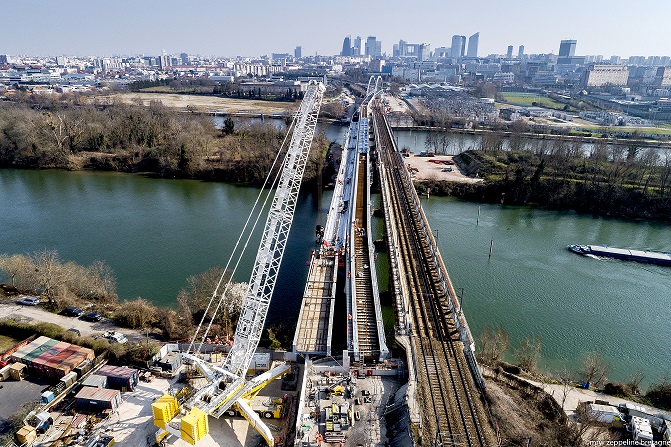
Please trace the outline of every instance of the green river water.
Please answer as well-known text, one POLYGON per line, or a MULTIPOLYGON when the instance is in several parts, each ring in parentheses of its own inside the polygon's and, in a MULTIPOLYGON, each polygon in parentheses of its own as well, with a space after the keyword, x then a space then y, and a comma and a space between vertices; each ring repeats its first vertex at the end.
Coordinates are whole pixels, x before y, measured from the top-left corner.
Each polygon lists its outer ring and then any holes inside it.
MULTIPOLYGON (((503 325, 512 335, 514 347, 525 336, 541 337, 543 345, 541 365, 550 370, 575 369, 583 352, 601 350, 612 364, 610 378, 624 380, 637 371, 643 371, 647 383, 654 382, 671 373, 671 268, 611 260, 602 261, 578 256, 565 250, 567 244, 606 244, 615 246, 671 251, 670 228, 660 224, 614 220, 558 212, 494 205, 480 205, 480 225, 476 225, 479 205, 446 198, 421 199, 455 287, 463 289, 465 313, 475 337, 487 325, 503 325), (492 258, 488 257, 490 240, 494 240, 492 258)), ((102 259, 115 271, 122 300, 141 296, 161 306, 174 306, 177 292, 186 285, 186 279, 215 265, 224 266, 258 191, 254 188, 202 181, 153 179, 137 175, 100 172, 74 172, 0 169, 0 253, 23 254, 45 249, 57 249, 62 259, 86 265, 102 259)), ((318 202, 318 194, 303 191, 267 321, 292 326, 297 319, 316 222, 323 222, 329 201, 318 202)), ((247 280, 259 240, 257 235, 236 276, 240 280, 247 280)))

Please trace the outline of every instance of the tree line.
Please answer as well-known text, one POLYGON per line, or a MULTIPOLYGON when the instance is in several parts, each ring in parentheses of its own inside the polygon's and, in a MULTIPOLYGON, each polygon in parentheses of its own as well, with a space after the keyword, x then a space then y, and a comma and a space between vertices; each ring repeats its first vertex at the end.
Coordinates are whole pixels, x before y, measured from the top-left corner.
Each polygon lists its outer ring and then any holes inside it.
MULTIPOLYGON (((148 107, 137 104, 127 104, 117 101, 106 103, 77 95, 64 95, 48 98, 18 92, 10 101, 0 102, 0 166, 8 167, 112 170, 127 172, 147 172, 164 177, 196 178, 262 184, 284 139, 284 132, 269 123, 255 123, 244 126, 227 125, 223 130, 216 129, 210 117, 193 113, 182 113, 168 108, 154 100, 148 107)), ((315 136, 305 176, 306 181, 315 180, 321 173, 321 165, 328 143, 323 134, 315 136)))
MULTIPOLYGON (((474 148, 461 152, 454 159, 467 175, 483 178, 484 182, 476 184, 455 184, 431 178, 416 185, 419 193, 430 190, 432 194, 458 196, 469 200, 519 205, 534 204, 556 209, 573 209, 579 212, 626 218, 638 218, 671 221, 671 151, 664 149, 644 148, 639 141, 631 141, 629 145, 608 144, 605 139, 586 146, 581 138, 529 139, 521 133, 510 136, 507 143, 499 132, 484 133, 474 148)), ((442 149, 446 143, 439 134, 427 139, 432 145, 436 140, 442 149)))
MULTIPOLYGON (((140 296, 133 300, 120 301, 116 289, 116 279, 111 268, 100 260, 89 266, 82 266, 69 261, 63 261, 55 250, 42 250, 31 254, 0 255, 0 270, 8 280, 5 290, 15 294, 23 293, 39 296, 47 301, 46 308, 58 313, 70 306, 96 311, 111 318, 120 326, 135 329, 149 329, 159 331, 165 340, 178 340, 192 337, 195 329, 194 322, 198 322, 205 314, 208 303, 222 275, 227 282, 231 274, 218 267, 214 267, 200 274, 187 278, 187 285, 178 293, 176 308, 159 308, 140 296)), ((233 283, 225 295, 220 309, 215 319, 208 314, 205 319, 213 323, 213 334, 224 340, 234 333, 246 288, 246 283, 233 283)))
MULTIPOLYGON (((570 387, 579 386, 602 389, 605 393, 624 398, 633 399, 667 410, 671 410, 671 381, 667 376, 651 385, 645 393, 640 389, 644 377, 641 371, 633 372, 626 382, 609 381, 607 376, 610 371, 610 365, 604 354, 598 351, 592 351, 584 354, 577 365, 572 368, 565 368, 561 371, 547 373, 549 378, 565 386, 563 396, 559 396, 558 400, 563 409, 570 387)), ((502 325, 494 328, 487 325, 477 339, 477 359, 481 364, 500 369, 510 373, 518 375, 524 373, 534 374, 538 373, 538 363, 542 346, 542 339, 534 337, 527 337, 521 340, 519 344, 513 351, 512 356, 516 361, 516 365, 507 363, 504 359, 509 353, 511 346, 511 335, 502 325)))

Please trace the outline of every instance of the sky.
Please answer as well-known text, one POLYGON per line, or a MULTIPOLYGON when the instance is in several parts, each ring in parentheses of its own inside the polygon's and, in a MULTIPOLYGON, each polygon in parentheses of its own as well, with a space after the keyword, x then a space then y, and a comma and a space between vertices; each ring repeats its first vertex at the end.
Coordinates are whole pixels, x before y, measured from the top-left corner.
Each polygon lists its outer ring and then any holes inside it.
POLYGON ((332 55, 340 53, 345 35, 366 37, 371 35, 382 41, 382 51, 391 54, 393 44, 402 39, 410 43, 429 43, 432 49, 443 46, 449 47, 454 34, 469 36, 480 31, 479 56, 505 53, 508 45, 513 45, 515 55, 519 45, 525 45, 525 53, 558 53, 560 39, 577 39, 576 55, 632 56, 671 55, 671 3, 667 0, 564 0, 551 2, 542 0, 458 0, 405 0, 333 0, 329 1, 189 0, 22 0, 3 3, 0 7, 0 54, 43 56, 51 55, 96 56, 145 54, 149 55, 186 53, 207 56, 254 56, 275 53, 293 53, 295 46, 302 46, 304 55, 332 55))

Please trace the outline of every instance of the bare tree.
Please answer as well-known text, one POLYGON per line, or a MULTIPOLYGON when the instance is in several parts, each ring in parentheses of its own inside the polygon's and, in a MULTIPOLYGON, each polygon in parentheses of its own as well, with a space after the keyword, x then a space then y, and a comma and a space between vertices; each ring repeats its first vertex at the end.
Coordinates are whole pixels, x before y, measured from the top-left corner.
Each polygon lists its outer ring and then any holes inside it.
POLYGON ((515 350, 514 355, 517 360, 520 367, 529 372, 534 372, 537 366, 537 362, 540 355, 542 343, 541 338, 526 337, 528 338, 523 339, 519 347, 515 350))
POLYGON ((510 344, 510 334, 504 329, 502 325, 493 330, 492 330, 488 324, 478 338, 478 341, 480 346, 478 350, 478 360, 485 364, 494 365, 508 349, 510 344))
POLYGON ((584 355, 581 366, 580 371, 581 380, 598 388, 605 380, 610 367, 610 366, 602 352, 594 351, 593 352, 589 352, 584 355))

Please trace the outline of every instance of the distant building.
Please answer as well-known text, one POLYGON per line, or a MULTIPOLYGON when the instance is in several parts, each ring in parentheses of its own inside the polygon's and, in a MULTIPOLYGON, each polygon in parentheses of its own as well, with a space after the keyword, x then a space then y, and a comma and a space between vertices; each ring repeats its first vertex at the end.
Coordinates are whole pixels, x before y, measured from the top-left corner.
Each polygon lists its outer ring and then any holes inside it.
POLYGON ((430 44, 423 43, 419 45, 418 52, 418 61, 421 62, 426 61, 431 58, 430 57, 431 53, 430 44))
POLYGON ((513 45, 509 45, 507 49, 507 51, 506 55, 507 59, 512 59, 513 49, 513 45))
POLYGON ((656 75, 655 84, 656 87, 667 87, 671 86, 671 67, 658 67, 656 75))
POLYGON ((189 58, 187 53, 181 53, 180 56, 181 64, 184 65, 189 65, 189 58))
POLYGON ((621 59, 619 56, 613 55, 610 59, 610 64, 613 65, 617 65, 621 63, 621 59))
POLYGON ((493 77, 493 81, 499 83, 514 83, 515 79, 515 77, 514 73, 510 72, 496 72, 493 77))
POLYGON ((452 37, 451 56, 453 58, 458 59, 464 56, 465 52, 466 36, 455 35, 452 37))
POLYGON ((365 56, 375 57, 379 57, 382 53, 381 48, 381 41, 377 41, 375 36, 370 36, 366 39, 365 48, 365 56))
POLYGON ((479 41, 479 32, 476 32, 476 33, 470 36, 468 40, 468 44, 467 57, 472 58, 477 58, 478 49, 479 41))
POLYGON ((341 52, 340 55, 343 56, 352 56, 353 50, 351 42, 351 37, 347 35, 344 39, 341 52))
POLYGON ((448 47, 439 47, 434 50, 434 58, 438 59, 441 58, 445 58, 450 57, 450 48, 448 47))
POLYGON ((560 43, 559 54, 557 60, 557 64, 562 65, 566 65, 578 63, 575 57, 575 53, 577 42, 576 40, 562 40, 560 43))
POLYGON ((521 59, 524 57, 524 53, 525 47, 524 45, 519 45, 518 50, 518 58, 521 59))
POLYGON ((302 58, 302 47, 300 46, 296 46, 294 52, 294 57, 295 59, 299 59, 302 58))
POLYGON ((583 74, 582 85, 584 87, 597 87, 609 85, 612 86, 626 86, 629 76, 629 71, 626 66, 616 65, 605 65, 591 64, 583 74))
POLYGON ((562 40, 560 43, 559 58, 566 58, 575 56, 575 52, 577 41, 575 40, 562 40))
POLYGON ((354 39, 354 43, 351 56, 361 56, 361 38, 362 37, 358 36, 354 39))

